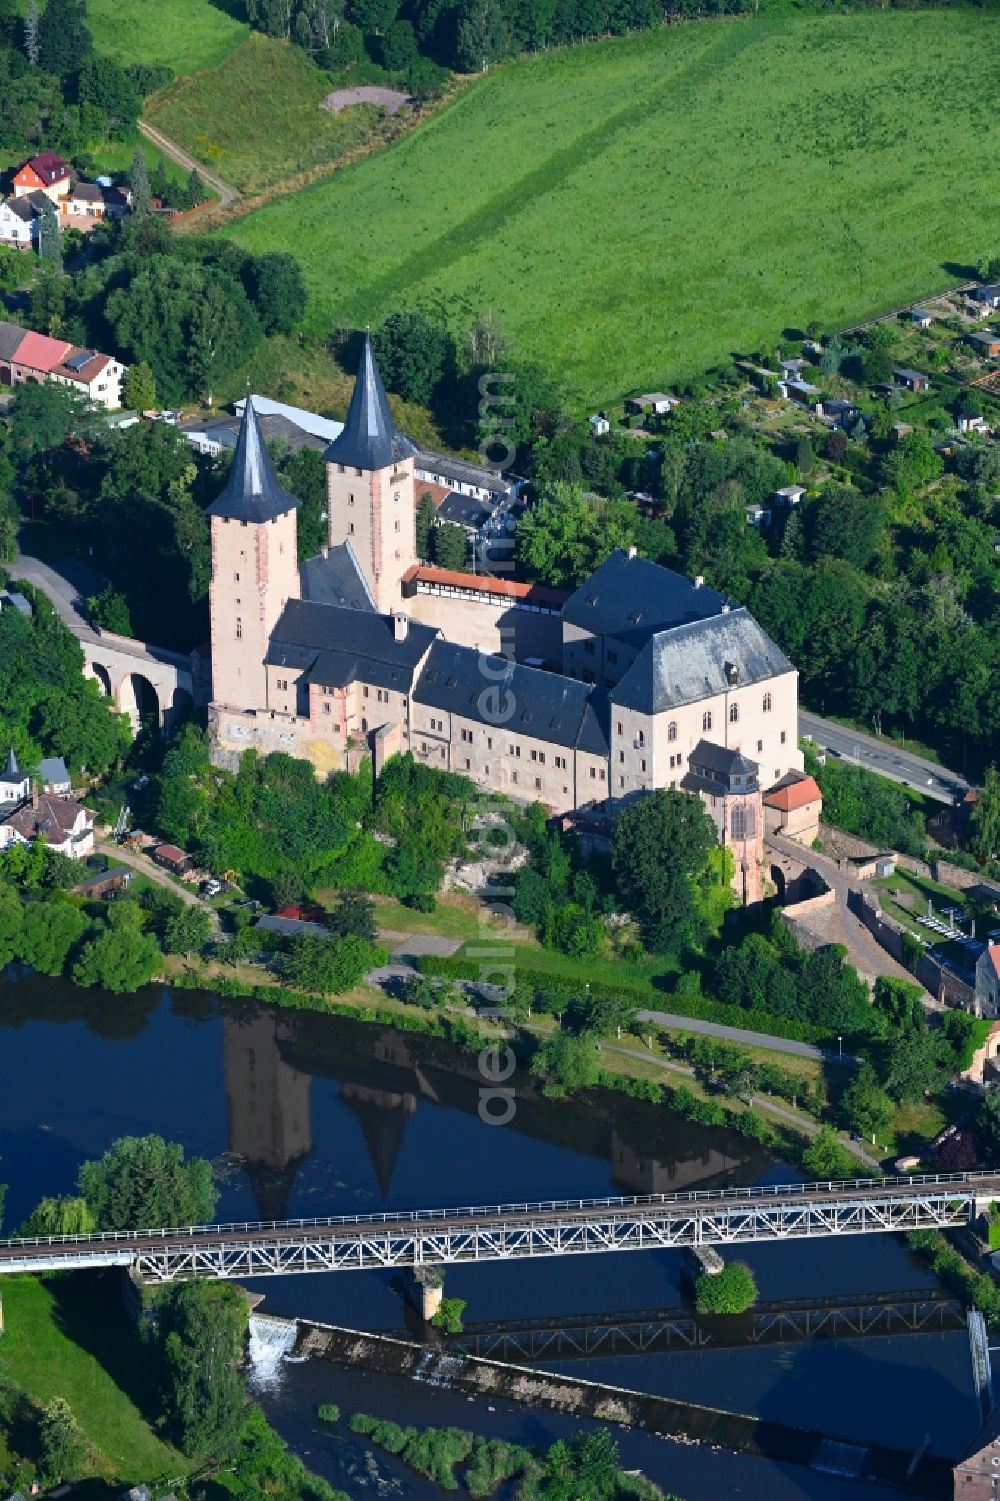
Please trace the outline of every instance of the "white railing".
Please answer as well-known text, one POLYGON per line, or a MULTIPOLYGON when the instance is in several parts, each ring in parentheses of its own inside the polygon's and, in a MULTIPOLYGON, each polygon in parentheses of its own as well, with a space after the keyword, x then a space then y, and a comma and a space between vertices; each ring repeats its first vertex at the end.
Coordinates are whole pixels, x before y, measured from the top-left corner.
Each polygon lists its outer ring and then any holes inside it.
POLYGON ((252 1221, 53 1236, 0 1239, 0 1250, 36 1247, 84 1245, 97 1248, 105 1244, 154 1240, 225 1239, 233 1235, 318 1229, 416 1225, 467 1220, 493 1220, 606 1210, 640 1210, 691 1205, 692 1209, 717 1203, 796 1199, 803 1200, 860 1194, 870 1199, 919 1197, 927 1190, 948 1187, 965 1190, 960 1198, 993 1191, 1000 1197, 1000 1173, 952 1173, 947 1173, 762 1186, 681 1193, 520 1202, 489 1206, 470 1206, 351 1215, 299 1218, 277 1221, 252 1221))

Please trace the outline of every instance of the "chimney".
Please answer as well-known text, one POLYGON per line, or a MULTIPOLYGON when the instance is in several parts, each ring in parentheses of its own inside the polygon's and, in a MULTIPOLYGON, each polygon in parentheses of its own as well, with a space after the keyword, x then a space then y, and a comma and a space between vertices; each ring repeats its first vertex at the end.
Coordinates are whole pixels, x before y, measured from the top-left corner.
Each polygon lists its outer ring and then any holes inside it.
POLYGON ((401 612, 394 611, 392 615, 393 633, 395 642, 401 642, 407 639, 409 625, 409 618, 401 612))
POLYGON ((694 589, 701 589, 704 585, 704 576, 700 575, 696 575, 693 580, 694 589))
POLYGON ((634 559, 637 555, 637 547, 634 545, 630 545, 627 549, 627 555, 628 559, 634 559))

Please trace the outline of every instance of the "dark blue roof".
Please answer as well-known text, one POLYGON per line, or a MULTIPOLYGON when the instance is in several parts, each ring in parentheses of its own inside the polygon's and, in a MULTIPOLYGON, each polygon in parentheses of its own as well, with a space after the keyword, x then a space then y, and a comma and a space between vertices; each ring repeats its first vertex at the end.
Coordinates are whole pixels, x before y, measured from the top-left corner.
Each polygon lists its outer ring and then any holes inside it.
POLYGON ((330 548, 300 565, 301 595, 304 600, 324 604, 344 606, 370 611, 375 609, 375 603, 349 540, 330 548))
POLYGON ((257 523, 267 522, 298 507, 301 502, 280 485, 270 457, 267 452, 252 401, 248 399, 246 404, 226 485, 219 497, 207 509, 207 515, 257 523))
POLYGON ((359 371, 343 431, 328 447, 325 457, 328 462, 369 471, 384 469, 415 452, 414 445, 397 431, 369 338, 366 334, 359 371))
POLYGON ((404 639, 396 641, 392 617, 365 610, 291 599, 286 605, 271 637, 266 662, 270 665, 285 666, 304 672, 308 680, 333 687, 359 680, 408 693, 414 672, 437 633, 430 627, 411 620, 404 639))
POLYGON ((438 639, 433 645, 413 690, 413 700, 506 731, 571 748, 578 746, 601 756, 608 754, 605 697, 598 692, 599 703, 592 704, 593 689, 578 680, 542 670, 519 665, 498 657, 485 659, 479 650, 438 639), (498 703, 504 714, 512 704, 513 712, 499 720, 496 714, 498 703))
POLYGON ((720 614, 727 600, 713 589, 695 584, 693 580, 642 558, 618 549, 572 594, 563 607, 563 619, 590 632, 640 644, 658 632, 720 614))

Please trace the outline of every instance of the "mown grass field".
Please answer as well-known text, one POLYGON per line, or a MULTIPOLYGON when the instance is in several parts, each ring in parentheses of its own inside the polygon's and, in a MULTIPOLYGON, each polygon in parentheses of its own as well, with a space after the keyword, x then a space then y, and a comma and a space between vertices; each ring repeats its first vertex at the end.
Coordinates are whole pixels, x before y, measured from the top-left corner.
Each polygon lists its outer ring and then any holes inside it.
POLYGON ((379 112, 373 107, 362 106, 336 116, 320 108, 320 101, 331 89, 330 79, 297 48, 252 32, 217 65, 177 81, 147 103, 145 118, 245 193, 252 194, 288 176, 333 159, 370 137, 379 112))
POLYGON ((396 307, 417 304, 442 311, 459 331, 484 309, 496 310, 519 353, 538 359, 563 377, 570 399, 582 407, 682 377, 809 319, 845 323, 916 298, 955 279, 944 264, 972 263, 996 242, 1000 172, 993 81, 969 60, 998 54, 1000 19, 995 14, 886 12, 858 16, 705 23, 519 60, 472 84, 450 105, 386 151, 238 221, 223 231, 255 250, 287 248, 299 256, 310 285, 309 329, 378 321, 396 307))
POLYGON ((43 1280, 31 1277, 12 1277, 3 1282, 5 1329, 2 1339, 3 1370, 32 1397, 43 1404, 58 1395, 68 1402, 92 1447, 95 1472, 132 1483, 185 1474, 191 1463, 155 1435, 147 1419, 158 1407, 151 1372, 138 1355, 137 1338, 123 1310, 116 1272, 107 1276, 86 1273, 43 1280))
POLYGON ((249 26, 209 0, 169 0, 169 4, 157 4, 155 0, 88 0, 88 21, 97 49, 124 63, 164 64, 182 74, 217 65, 249 33, 249 26))

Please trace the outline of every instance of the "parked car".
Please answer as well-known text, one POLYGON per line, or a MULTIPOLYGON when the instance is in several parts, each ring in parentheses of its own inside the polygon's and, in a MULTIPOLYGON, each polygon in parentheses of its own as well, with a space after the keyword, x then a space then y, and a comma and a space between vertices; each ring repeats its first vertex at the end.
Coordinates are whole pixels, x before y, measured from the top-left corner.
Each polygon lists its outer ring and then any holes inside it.
POLYGON ((222 890, 222 883, 218 880, 214 878, 210 878, 203 885, 201 894, 203 898, 209 899, 219 894, 222 890))

